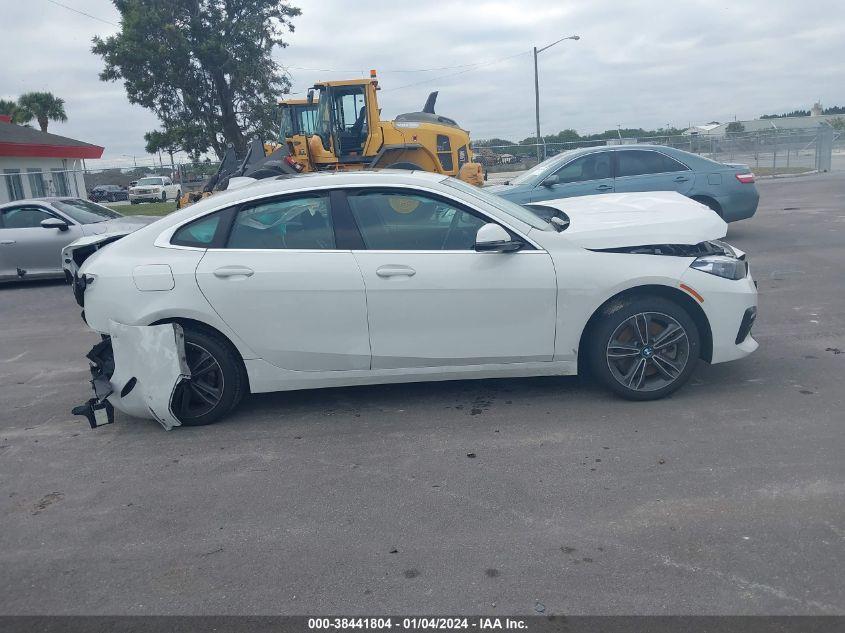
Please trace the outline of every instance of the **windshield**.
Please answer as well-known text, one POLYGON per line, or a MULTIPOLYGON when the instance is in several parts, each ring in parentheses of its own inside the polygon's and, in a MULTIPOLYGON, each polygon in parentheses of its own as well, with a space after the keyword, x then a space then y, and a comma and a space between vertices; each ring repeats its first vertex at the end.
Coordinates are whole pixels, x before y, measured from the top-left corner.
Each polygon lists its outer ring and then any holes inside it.
POLYGON ((53 206, 80 224, 91 224, 122 217, 122 215, 104 206, 82 199, 65 199, 51 202, 53 206))
POLYGON ((540 163, 511 180, 510 184, 516 185, 528 183, 530 184, 535 182, 535 180, 553 170, 555 166, 563 162, 573 155, 578 150, 571 150, 563 152, 540 163))
POLYGON ((527 208, 512 202, 478 187, 470 185, 460 180, 453 178, 447 178, 444 183, 490 205, 503 212, 514 217, 523 222, 535 228, 543 230, 548 230, 550 226, 547 219, 527 208))
POLYGON ((138 180, 137 185, 162 185, 164 179, 160 178, 155 178, 150 177, 146 178, 142 178, 138 180))

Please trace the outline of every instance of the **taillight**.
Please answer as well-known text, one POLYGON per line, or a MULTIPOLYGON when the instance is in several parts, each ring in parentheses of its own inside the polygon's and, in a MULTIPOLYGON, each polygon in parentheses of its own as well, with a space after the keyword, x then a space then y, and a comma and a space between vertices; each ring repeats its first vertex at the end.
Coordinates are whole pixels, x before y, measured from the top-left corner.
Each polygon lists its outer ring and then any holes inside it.
POLYGON ((294 168, 297 172, 301 172, 303 170, 303 166, 293 158, 290 156, 285 156, 284 160, 290 167, 294 168))
POLYGON ((750 184, 755 182, 755 177, 753 173, 750 172, 746 173, 741 173, 735 174, 737 180, 741 183, 746 184, 750 184))

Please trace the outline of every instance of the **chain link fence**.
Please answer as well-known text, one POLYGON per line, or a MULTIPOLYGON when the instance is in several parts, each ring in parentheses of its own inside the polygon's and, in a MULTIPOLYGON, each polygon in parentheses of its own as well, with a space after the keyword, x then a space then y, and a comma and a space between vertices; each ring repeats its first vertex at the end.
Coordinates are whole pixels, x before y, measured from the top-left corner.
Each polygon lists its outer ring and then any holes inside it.
MULTIPOLYGON (((551 157, 572 149, 613 145, 626 145, 649 144, 666 146, 693 153, 723 163, 739 163, 749 165, 759 176, 795 174, 817 171, 845 170, 845 139, 841 133, 825 125, 812 128, 747 132, 725 136, 685 135, 610 139, 561 143, 544 143, 540 145, 540 156, 551 157)), ((520 171, 536 165, 537 143, 513 145, 479 146, 475 148, 476 157, 483 163, 490 173, 520 171)))

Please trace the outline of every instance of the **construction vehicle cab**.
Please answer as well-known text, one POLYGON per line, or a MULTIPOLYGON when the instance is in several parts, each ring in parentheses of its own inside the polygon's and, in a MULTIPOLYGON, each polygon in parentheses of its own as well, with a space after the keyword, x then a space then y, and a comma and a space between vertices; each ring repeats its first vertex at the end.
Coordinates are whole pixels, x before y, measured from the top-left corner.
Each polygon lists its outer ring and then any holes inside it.
POLYGON ((437 92, 430 95, 422 111, 397 116, 395 120, 382 121, 377 96, 378 82, 373 71, 371 78, 317 83, 308 93, 307 105, 316 106, 313 135, 308 136, 304 148, 293 144, 291 154, 303 167, 303 172, 328 169, 347 170, 370 168, 387 168, 416 169, 459 177, 478 186, 483 182, 481 166, 473 162, 469 134, 453 120, 434 113, 437 92))
POLYGON ((278 105, 279 113, 279 143, 290 142, 292 138, 299 136, 306 136, 314 134, 317 103, 309 104, 306 99, 290 99, 280 101, 278 105))

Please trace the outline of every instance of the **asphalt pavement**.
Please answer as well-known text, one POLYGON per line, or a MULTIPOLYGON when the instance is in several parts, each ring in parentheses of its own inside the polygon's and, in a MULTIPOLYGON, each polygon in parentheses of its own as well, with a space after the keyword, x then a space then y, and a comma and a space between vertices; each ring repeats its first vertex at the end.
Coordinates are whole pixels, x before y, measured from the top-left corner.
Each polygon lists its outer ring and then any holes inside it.
POLYGON ((115 425, 92 431, 69 410, 89 397, 85 354, 97 338, 83 324, 68 286, 50 282, 0 287, 0 614, 536 614, 845 614, 845 291, 845 172, 760 182, 761 206, 754 219, 731 226, 728 240, 747 252, 761 293, 756 354, 735 363, 699 367, 690 384, 667 400, 647 403, 623 402, 580 378, 509 379, 335 389, 251 396, 232 417, 214 426, 164 431, 156 422, 119 416, 115 425))

